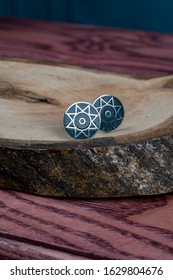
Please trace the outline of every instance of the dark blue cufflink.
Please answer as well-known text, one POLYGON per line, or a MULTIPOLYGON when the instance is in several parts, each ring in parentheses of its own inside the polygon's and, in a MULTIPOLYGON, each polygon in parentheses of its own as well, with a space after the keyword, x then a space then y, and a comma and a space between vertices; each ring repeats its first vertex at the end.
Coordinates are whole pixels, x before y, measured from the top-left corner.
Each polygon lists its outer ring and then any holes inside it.
POLYGON ((103 95, 97 98, 92 104, 85 102, 78 102, 71 105, 66 111, 64 115, 64 125, 65 129, 70 136, 75 139, 86 139, 94 136, 99 129, 106 132, 110 132, 116 129, 120 125, 124 118, 124 108, 120 100, 112 95, 106 94, 108 95, 103 95))
POLYGON ((95 135, 95 134, 99 129, 101 124, 101 120, 100 115, 97 110, 92 104, 85 102, 78 102, 73 104, 66 110, 66 111, 64 115, 64 126, 67 132, 72 138, 77 139, 86 139, 91 137, 95 135))
POLYGON ((114 130, 120 125, 124 118, 124 108, 122 104, 119 99, 111 95, 110 95, 106 94, 108 95, 103 95, 99 97, 93 102, 93 106, 97 109, 101 117, 101 123, 100 130, 102 130, 106 132, 109 132, 114 130))

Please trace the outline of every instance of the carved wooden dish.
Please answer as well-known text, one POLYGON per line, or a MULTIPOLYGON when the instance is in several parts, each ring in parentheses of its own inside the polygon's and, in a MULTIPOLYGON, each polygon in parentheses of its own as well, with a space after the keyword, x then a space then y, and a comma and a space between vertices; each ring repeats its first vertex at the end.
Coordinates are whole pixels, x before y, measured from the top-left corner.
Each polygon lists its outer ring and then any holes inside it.
POLYGON ((141 79, 123 75, 69 66, 55 66, 21 61, 0 60, 0 183, 1 187, 34 194, 64 197, 114 197, 158 194, 173 191, 172 137, 173 133, 173 75, 161 78, 141 79), (79 101, 93 102, 97 96, 110 93, 120 99, 125 109, 125 118, 122 124, 114 132, 106 133, 99 131, 94 138, 87 140, 75 140, 69 137, 63 126, 63 116, 66 109, 73 103, 79 101))

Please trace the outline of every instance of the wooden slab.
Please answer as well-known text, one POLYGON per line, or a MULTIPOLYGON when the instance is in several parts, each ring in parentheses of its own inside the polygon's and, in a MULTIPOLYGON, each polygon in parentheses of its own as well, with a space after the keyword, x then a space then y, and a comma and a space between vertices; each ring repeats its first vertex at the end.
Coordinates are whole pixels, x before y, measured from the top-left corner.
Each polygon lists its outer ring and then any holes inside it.
MULTIPOLYGON (((125 110, 125 118, 121 126, 111 133, 105 133, 101 131, 96 134, 95 138, 115 138, 119 142, 135 142, 145 134, 145 138, 150 138, 153 134, 153 130, 155 138, 172 132, 170 126, 173 113, 173 97, 172 93, 173 87, 173 76, 145 80, 133 78, 106 72, 90 70, 69 66, 52 66, 36 64, 25 62, 13 62, 8 61, 0 61, 0 93, 1 103, 0 138, 5 139, 30 142, 34 141, 38 143, 47 142, 54 142, 58 145, 59 142, 65 142, 73 140, 65 131, 63 125, 63 118, 65 110, 72 104, 79 101, 85 101, 91 103, 99 96, 107 93, 111 93, 119 98, 123 103, 125 110)), ((74 140, 73 145, 78 147, 80 141, 74 140)), ((83 141, 84 145, 87 145, 87 141, 83 141)))
POLYGON ((0 180, 1 186, 6 188, 44 195, 75 197, 106 197, 156 194, 173 191, 172 179, 173 175, 171 146, 173 129, 173 96, 172 92, 173 86, 173 76, 145 80, 132 78, 114 74, 71 67, 59 67, 22 62, 0 61, 0 109, 1 113, 0 126, 0 180), (70 138, 63 127, 63 115, 67 108, 75 102, 80 101, 93 102, 98 96, 109 93, 119 97, 125 108, 125 118, 123 124, 116 130, 110 133, 99 132, 93 139, 81 141, 70 138), (22 188, 25 181, 25 189, 22 188))

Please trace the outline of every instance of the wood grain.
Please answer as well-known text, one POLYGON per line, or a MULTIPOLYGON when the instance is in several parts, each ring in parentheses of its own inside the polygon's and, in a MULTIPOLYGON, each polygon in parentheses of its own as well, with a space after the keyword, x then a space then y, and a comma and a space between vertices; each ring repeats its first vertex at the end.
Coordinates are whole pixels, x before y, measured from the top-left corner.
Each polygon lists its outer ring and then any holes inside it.
POLYGON ((173 73, 173 36, 151 32, 135 31, 132 32, 127 30, 91 26, 74 24, 58 23, 20 19, 1 18, 0 25, 0 57, 6 57, 36 60, 56 64, 66 64, 82 66, 121 73, 125 73, 132 74, 144 77, 148 77, 161 76, 173 73))
MULTIPOLYGON (((59 251, 64 253, 59 258, 68 258, 68 254, 72 257, 82 258, 131 259, 173 259, 173 235, 172 214, 173 208, 172 204, 173 194, 148 197, 134 198, 91 200, 71 200, 46 198, 0 190, 0 197, 0 224, 1 258, 14 258, 25 259, 30 258, 32 247, 27 244, 30 244, 36 248, 35 259, 58 258, 59 251), (14 249, 15 243, 19 245, 19 255, 14 249), (42 247, 45 251, 39 251, 42 247)), ((43 61, 49 64, 70 64, 120 73, 134 74, 145 78, 168 75, 173 73, 173 36, 156 33, 149 33, 137 31, 119 30, 107 28, 23 20, 4 19, 0 20, 0 57, 6 59, 13 59, 43 61)))
MULTIPOLYGON (((47 244, 43 242, 38 242, 34 243, 34 241, 26 238, 20 238, 22 237, 17 238, 13 236, 7 235, 6 234, 0 234, 0 260, 16 259, 21 260, 33 260, 37 259, 42 260, 78 260, 79 256, 68 252, 59 251, 57 247, 52 249, 50 245, 46 246, 47 244), (6 237, 4 238, 3 239, 3 235, 6 237)), ((79 258, 83 260, 87 258, 82 256, 79 258)))
POLYGON ((61 67, 11 61, 0 61, 0 110, 1 114, 0 125, 0 185, 5 188, 35 194, 65 197, 117 197, 166 193, 173 190, 172 140, 173 132, 173 101, 172 86, 173 76, 144 80, 119 75, 73 67, 61 67), (125 118, 121 126, 111 133, 97 132, 95 138, 78 141, 70 137, 66 132, 63 125, 63 116, 67 107, 80 100, 92 103, 98 96, 109 92, 121 100, 125 109, 125 118))
MULTIPOLYGON (((120 127, 110 133, 99 131, 94 138, 115 138, 116 142, 123 143, 137 142, 139 138, 146 139, 153 137, 153 130, 155 138, 161 136, 173 133, 173 124, 171 121, 173 114, 173 97, 172 93, 173 89, 173 75, 159 78, 154 78, 145 80, 137 78, 100 71, 86 70, 85 68, 51 66, 26 62, 20 62, 0 60, 0 109, 1 113, 0 126, 0 139, 4 139, 29 142, 32 146, 32 141, 38 144, 49 142, 54 142, 58 143, 63 142, 65 148, 67 142, 73 139, 65 132, 63 124, 63 118, 65 110, 75 102, 82 101, 92 103, 97 97, 106 93, 110 93, 116 96, 123 104, 125 111, 125 117, 120 127)), ((74 141, 73 145, 78 147, 79 141, 74 141)), ((85 142, 84 146, 88 144, 85 142)))
MULTIPOLYGON (((9 233, 16 238, 21 242, 33 244, 35 247, 35 258, 43 258, 42 250, 37 251, 37 247, 41 245, 48 251, 47 257, 56 256, 56 250, 67 252, 72 255, 77 254, 79 258, 83 257, 88 258, 115 259, 172 259, 173 253, 173 241, 172 237, 173 231, 173 222, 170 218, 165 229, 165 219, 169 213, 173 210, 172 195, 159 197, 107 200, 62 200, 50 199, 12 192, 0 191, 1 221, 0 225, 1 235, 3 231, 3 240, 5 237, 5 233, 9 233), (163 213, 161 217, 158 214, 163 213), (52 249, 54 253, 51 256, 52 249)), ((26 250, 19 248, 20 256, 14 255, 14 250, 9 249, 12 256, 23 258, 30 256, 26 245, 26 250)), ((9 245, 15 244, 15 240, 9 239, 9 245)), ((1 247, 5 243, 1 242, 1 247)), ((8 252, 6 255, 11 256, 8 252)), ((29 249, 32 250, 32 245, 29 249)))

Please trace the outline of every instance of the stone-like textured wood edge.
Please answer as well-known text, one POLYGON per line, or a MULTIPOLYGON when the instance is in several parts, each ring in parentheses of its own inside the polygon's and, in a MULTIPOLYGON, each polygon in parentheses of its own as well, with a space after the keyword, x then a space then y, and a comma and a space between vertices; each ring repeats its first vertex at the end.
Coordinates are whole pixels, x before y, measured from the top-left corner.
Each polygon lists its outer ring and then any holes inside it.
POLYGON ((0 184, 3 188, 20 191, 33 194, 63 197, 83 197, 87 198, 102 197, 116 197, 159 194, 173 191, 173 165, 172 161, 173 151, 172 147, 173 141, 173 135, 169 134, 155 138, 151 138, 142 141, 129 143, 119 143, 113 138, 94 139, 86 141, 72 141, 56 145, 56 143, 44 143, 40 144, 36 143, 24 143, 20 146, 14 143, 10 145, 9 141, 0 140, 0 184))

